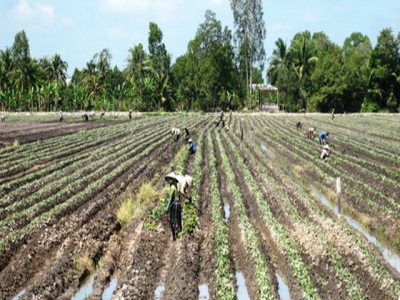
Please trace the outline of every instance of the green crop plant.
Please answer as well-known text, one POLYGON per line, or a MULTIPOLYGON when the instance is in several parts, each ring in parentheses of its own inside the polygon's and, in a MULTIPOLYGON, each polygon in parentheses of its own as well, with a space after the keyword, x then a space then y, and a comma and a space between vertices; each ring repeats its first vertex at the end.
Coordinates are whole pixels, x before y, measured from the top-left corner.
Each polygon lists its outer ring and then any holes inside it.
POLYGON ((218 188, 218 184, 217 180, 218 174, 215 166, 216 160, 210 132, 207 133, 207 141, 210 158, 209 162, 210 174, 210 179, 211 212, 214 229, 214 254, 215 256, 214 261, 216 270, 215 271, 214 288, 216 292, 216 297, 219 299, 235 299, 235 292, 233 281, 233 275, 231 271, 231 267, 228 236, 228 230, 223 219, 221 212, 221 200, 218 188))

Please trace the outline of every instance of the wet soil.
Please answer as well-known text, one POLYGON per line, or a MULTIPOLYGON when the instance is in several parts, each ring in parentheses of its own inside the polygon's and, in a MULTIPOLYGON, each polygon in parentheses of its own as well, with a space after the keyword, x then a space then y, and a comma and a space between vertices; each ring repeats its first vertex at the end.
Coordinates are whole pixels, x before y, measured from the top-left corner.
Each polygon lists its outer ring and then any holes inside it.
MULTIPOLYGON (((122 227, 115 214, 120 203, 128 193, 137 191, 143 183, 151 181, 159 192, 164 186, 164 177, 182 144, 169 140, 150 151, 149 155, 131 165, 114 180, 104 184, 101 189, 80 203, 49 219, 33 232, 18 238, 11 248, 3 252, 0 259, 0 299, 10 299, 26 288, 26 293, 19 299, 70 299, 89 275, 89 269, 77 270, 77 261, 85 256, 96 269, 92 294, 87 299, 100 299, 103 292, 113 278, 119 280, 112 299, 154 299, 156 288, 162 285, 164 289, 161 295, 162 300, 199 299, 199 286, 205 284, 212 300, 216 298, 213 282, 215 278, 214 231, 210 209, 210 168, 216 168, 218 173, 218 188, 222 201, 220 214, 224 214, 223 203, 230 205, 230 217, 227 221, 232 275, 238 270, 244 274, 247 289, 251 299, 259 299, 254 262, 249 256, 239 217, 235 211, 231 186, 236 185, 241 193, 245 211, 259 239, 259 250, 268 268, 274 295, 278 298, 278 285, 275 274, 279 274, 288 285, 291 299, 303 299, 303 291, 294 273, 290 260, 272 229, 263 220, 253 191, 247 184, 243 171, 236 163, 236 157, 228 143, 230 138, 249 168, 252 175, 259 183, 263 196, 268 202, 274 217, 282 224, 292 240, 301 251, 302 259, 308 266, 312 283, 322 299, 344 299, 348 297, 346 287, 336 276, 333 264, 322 243, 305 224, 293 219, 274 189, 268 185, 265 176, 275 181, 287 195, 294 209, 301 218, 317 226, 339 253, 345 266, 358 281, 366 298, 371 299, 383 298, 391 299, 393 295, 384 291, 378 277, 370 271, 351 236, 345 233, 337 221, 332 221, 335 216, 321 206, 323 216, 316 214, 310 203, 311 199, 298 191, 301 187, 284 180, 276 169, 280 167, 259 154, 247 140, 239 144, 239 119, 235 117, 230 132, 216 131, 211 119, 198 120, 193 127, 197 128, 193 139, 203 135, 203 145, 196 150, 202 153, 201 172, 196 209, 198 224, 193 233, 173 241, 170 233, 168 215, 164 214, 150 223, 155 226, 149 226, 148 212, 159 204, 160 198, 152 199, 141 216, 135 219, 126 227, 122 227), (220 136, 236 177, 236 182, 230 182, 222 166, 222 159, 218 144, 213 141, 218 165, 209 167, 209 152, 206 133, 211 130, 212 137, 220 136), (250 163, 252 156, 258 163, 250 163), (268 173, 261 172, 261 167, 268 173)), ((110 121, 54 124, 34 122, 35 130, 24 124, 7 124, 8 128, 0 130, 0 140, 9 143, 16 139, 23 143, 60 136, 86 129, 117 124, 110 121)), ((295 156, 303 157, 301 152, 294 150, 290 153, 273 151, 290 166, 302 164, 295 156)), ((0 178, 0 182, 17 179, 35 170, 30 169, 0 178)), ((194 157, 187 157, 185 163, 185 173, 192 174, 194 157)), ((382 261, 382 267, 393 273, 393 282, 400 282, 399 276, 382 261)), ((36 192, 36 187, 11 201, 18 201, 36 192)), ((115 143, 115 139, 111 138, 100 145, 95 145, 93 149, 115 143)), ((306 174, 311 181, 319 179, 318 174, 311 172, 306 174)), ((51 165, 66 160, 65 156, 46 163, 51 165)), ((244 123, 246 133, 251 122, 246 119, 244 123)), ((152 130, 144 124, 138 131, 152 130)), ((283 167, 283 173, 289 176, 291 171, 283 167)), ((12 189, 1 191, 1 195, 7 195, 12 189)), ((33 215, 23 222, 30 225, 33 215)), ((48 178, 41 183, 45 185, 52 180, 48 178)), ((63 198, 56 200, 61 203, 68 199, 63 198)), ((352 168, 343 168, 348 172, 353 172, 352 168)), ((82 155, 82 151, 69 156, 82 155)), ((327 168, 322 167, 323 172, 330 172, 327 168)), ((156 126, 163 126, 162 119, 156 126)), ((150 146, 143 142, 143 149, 150 146)), ((381 259, 377 250, 376 257, 381 259)))

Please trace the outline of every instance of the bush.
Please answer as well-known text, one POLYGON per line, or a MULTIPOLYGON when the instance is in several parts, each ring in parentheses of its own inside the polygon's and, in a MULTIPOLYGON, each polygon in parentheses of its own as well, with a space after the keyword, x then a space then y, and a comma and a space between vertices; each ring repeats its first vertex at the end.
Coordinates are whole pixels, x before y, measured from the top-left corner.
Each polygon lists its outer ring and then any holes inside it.
POLYGON ((379 110, 379 105, 377 103, 373 102, 366 100, 368 101, 364 101, 361 107, 361 112, 378 112, 379 110))

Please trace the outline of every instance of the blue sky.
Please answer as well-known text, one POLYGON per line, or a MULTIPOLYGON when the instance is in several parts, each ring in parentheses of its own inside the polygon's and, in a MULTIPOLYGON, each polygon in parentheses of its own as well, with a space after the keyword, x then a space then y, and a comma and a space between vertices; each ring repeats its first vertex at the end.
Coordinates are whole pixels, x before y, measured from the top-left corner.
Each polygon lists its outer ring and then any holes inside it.
MULTIPOLYGON (((205 19, 205 11, 209 9, 216 13, 217 19, 233 30, 233 17, 228 0, 52 0, 0 0, 0 51, 12 46, 16 34, 21 30, 25 30, 30 46, 31 56, 38 59, 44 56, 54 56, 57 52, 68 64, 68 74, 72 75, 74 68, 83 69, 94 55, 107 47, 113 56, 111 63, 121 69, 125 67, 129 49, 142 42, 146 49, 150 22, 155 22, 163 32, 163 40, 169 53, 173 55, 173 61, 186 52, 188 42, 195 37, 197 28, 205 19)), ((312 33, 322 31, 326 33, 333 42, 342 45, 345 39, 353 32, 360 32, 368 36, 374 46, 379 32, 384 28, 391 27, 396 37, 400 30, 400 0, 326 0, 322 1, 300 0, 263 0, 264 16, 267 32, 265 44, 267 58, 271 56, 276 40, 280 37, 289 44, 295 34, 308 29, 312 33)))

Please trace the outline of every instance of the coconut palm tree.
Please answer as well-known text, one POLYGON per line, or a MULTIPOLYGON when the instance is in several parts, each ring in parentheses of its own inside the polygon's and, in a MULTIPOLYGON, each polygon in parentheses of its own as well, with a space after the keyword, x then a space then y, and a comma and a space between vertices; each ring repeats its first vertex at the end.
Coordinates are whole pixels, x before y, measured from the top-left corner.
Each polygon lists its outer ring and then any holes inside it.
POLYGON ((284 67, 285 69, 289 67, 289 58, 287 46, 285 42, 280 38, 275 42, 276 47, 273 51, 272 55, 269 59, 270 65, 267 71, 267 75, 270 83, 272 84, 276 84, 278 77, 279 73, 281 72, 284 67))
POLYGON ((306 109, 307 105, 307 94, 304 88, 303 84, 305 76, 310 76, 318 60, 318 59, 315 55, 316 51, 313 43, 310 38, 310 32, 307 32, 297 35, 292 43, 290 50, 291 63, 293 67, 296 72, 298 79, 298 85, 302 109, 306 109))
POLYGON ((54 81, 58 84, 63 87, 65 87, 66 83, 67 75, 67 70, 68 66, 67 62, 63 61, 60 56, 59 54, 55 54, 55 56, 51 59, 49 68, 50 78, 50 79, 54 81))

